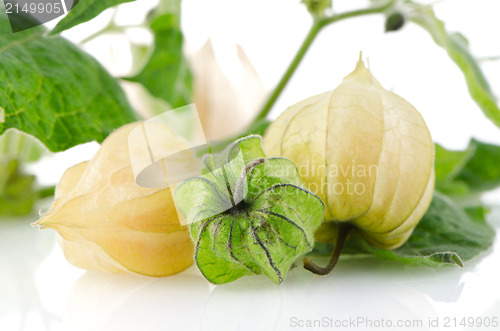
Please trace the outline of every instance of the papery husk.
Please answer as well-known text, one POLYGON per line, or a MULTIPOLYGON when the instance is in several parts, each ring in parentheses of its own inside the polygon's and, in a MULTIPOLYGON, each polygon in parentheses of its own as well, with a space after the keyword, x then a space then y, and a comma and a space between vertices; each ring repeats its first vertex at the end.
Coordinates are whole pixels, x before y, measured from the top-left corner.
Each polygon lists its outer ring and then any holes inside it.
POLYGON ((254 67, 241 46, 236 45, 236 63, 238 67, 233 69, 241 71, 241 76, 239 81, 230 80, 222 71, 211 40, 209 39, 198 52, 191 57, 190 61, 194 76, 194 97, 207 140, 221 140, 237 135, 251 123, 265 100, 267 92, 254 67))
MULTIPOLYGON (((238 79, 231 79, 221 70, 220 61, 216 55, 212 41, 209 39, 199 50, 190 56, 189 61, 194 78, 193 97, 203 129, 206 140, 211 141, 228 139, 240 134, 253 120, 266 99, 268 92, 254 67, 243 48, 239 45, 234 45, 236 49, 234 62, 241 75, 236 75, 238 79)), ((146 119, 162 113, 172 108, 164 99, 154 97, 140 84, 122 80, 121 84, 134 108, 146 119)))
MULTIPOLYGON (((376 247, 393 249, 402 245, 408 238, 430 204, 434 188, 434 146, 428 129, 420 113, 404 99, 384 89, 360 60, 355 69, 335 90, 311 97, 288 108, 267 130, 263 143, 266 155, 287 157, 296 164, 307 188, 319 195, 326 205, 325 222, 352 222, 364 238, 376 247), (347 189, 350 185, 364 188, 363 194, 358 194, 352 189, 350 195, 347 189)), ((316 239, 321 240, 332 237, 322 232, 331 230, 331 224, 324 224, 317 232, 316 239)))
MULTIPOLYGON (((193 245, 186 226, 182 226, 174 204, 170 189, 145 188, 137 185, 132 171, 128 148, 128 135, 139 123, 132 123, 118 129, 108 137, 92 160, 81 163, 67 170, 56 187, 55 200, 49 211, 35 224, 43 228, 52 228, 59 233, 61 246, 68 261, 77 267, 119 273, 133 273, 151 276, 164 276, 178 273, 193 264, 193 245)), ((147 133, 160 139, 152 139, 157 148, 166 149, 181 145, 189 148, 189 144, 164 125, 158 124, 157 129, 147 133)))

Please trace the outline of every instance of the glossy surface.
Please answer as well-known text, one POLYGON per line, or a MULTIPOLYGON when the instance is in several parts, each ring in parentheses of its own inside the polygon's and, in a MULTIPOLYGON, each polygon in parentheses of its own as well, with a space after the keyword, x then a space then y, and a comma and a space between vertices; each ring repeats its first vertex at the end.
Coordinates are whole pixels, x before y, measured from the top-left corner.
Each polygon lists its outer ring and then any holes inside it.
MULTIPOLYGON (((400 321, 412 324, 403 330, 491 330, 495 328, 465 327, 458 325, 463 317, 479 317, 500 319, 500 293, 497 289, 500 272, 500 241, 498 237, 491 249, 462 269, 453 267, 437 269, 411 267, 370 258, 342 259, 332 274, 325 277, 316 276, 299 267, 291 271, 284 284, 277 286, 262 276, 246 277, 232 283, 216 287, 208 283, 194 267, 174 276, 161 278, 88 272, 76 268, 67 263, 52 231, 42 231, 31 227, 30 220, 1 220, 0 229, 0 330, 66 330, 149 330, 307 330, 306 323, 326 323, 315 329, 333 329, 336 323, 343 323, 344 327, 336 328, 342 330, 380 330, 385 328, 375 326, 400 321), (430 327, 429 322, 435 323, 437 317, 440 327, 430 327), (452 328, 456 316, 457 328, 452 328), (448 318, 448 327, 443 327, 448 318)), ((488 218, 498 231, 500 227, 500 208, 496 207, 488 218)))

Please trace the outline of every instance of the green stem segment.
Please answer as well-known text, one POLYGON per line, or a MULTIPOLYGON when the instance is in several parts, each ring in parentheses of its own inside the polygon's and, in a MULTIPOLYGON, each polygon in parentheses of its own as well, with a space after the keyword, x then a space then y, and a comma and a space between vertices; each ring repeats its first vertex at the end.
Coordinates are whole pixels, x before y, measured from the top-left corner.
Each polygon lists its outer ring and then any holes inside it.
POLYGON ((336 22, 349 18, 358 16, 381 13, 393 6, 395 0, 390 0, 384 5, 377 7, 351 11, 327 17, 315 19, 313 24, 298 51, 284 74, 255 119, 254 119, 253 124, 260 120, 264 119, 268 114, 286 86, 318 34, 324 27, 336 22))
POLYGON ((308 33, 306 37, 292 61, 286 71, 269 97, 266 102, 257 116, 254 120, 254 123, 259 120, 264 119, 268 114, 272 108, 272 107, 282 92, 295 71, 314 40, 321 29, 321 26, 315 21, 308 33))
MULTIPOLYGON (((244 132, 247 132, 259 122, 265 119, 291 78, 313 42, 319 33, 324 27, 336 22, 349 18, 358 16, 381 13, 392 7, 396 0, 391 0, 379 7, 370 8, 346 12, 328 17, 315 18, 313 24, 298 51, 287 69, 275 88, 258 114, 244 132)), ((241 136, 241 133, 223 142, 221 142, 212 146, 216 149, 220 149, 241 136)), ((205 149, 202 154, 206 153, 205 149)))
POLYGON ((330 273, 333 269, 338 261, 340 255, 344 245, 347 237, 349 233, 352 228, 352 225, 348 223, 340 223, 337 235, 336 243, 329 262, 326 267, 321 267, 316 264, 308 257, 303 259, 304 268, 316 274, 321 275, 326 275, 330 273))

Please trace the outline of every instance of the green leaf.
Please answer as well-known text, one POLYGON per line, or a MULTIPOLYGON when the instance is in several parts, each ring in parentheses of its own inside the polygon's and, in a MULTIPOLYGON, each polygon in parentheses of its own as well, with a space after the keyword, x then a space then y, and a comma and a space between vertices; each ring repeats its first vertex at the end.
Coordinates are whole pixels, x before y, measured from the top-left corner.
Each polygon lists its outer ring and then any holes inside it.
POLYGON ((482 110, 486 117, 490 119, 494 124, 500 127, 500 110, 497 104, 496 99, 477 61, 470 52, 466 39, 461 35, 457 33, 450 33, 446 31, 444 23, 435 16, 431 6, 414 4, 411 16, 411 20, 419 25, 428 31, 436 43, 447 51, 449 57, 453 60, 463 73, 467 84, 470 95, 482 110))
POLYGON ((0 122, 0 134, 10 128, 16 128, 36 137, 52 151, 62 151, 79 144, 95 140, 100 142, 115 129, 127 123, 135 120, 135 116, 123 92, 117 83, 96 60, 63 38, 59 37, 47 38, 44 34, 46 28, 38 27, 13 34, 4 10, 0 14, 0 106, 4 111, 4 122, 0 122))
POLYGON ((444 181, 452 179, 460 172, 460 170, 471 156, 471 150, 470 148, 464 151, 454 151, 448 150, 436 143, 435 146, 435 171, 436 181, 444 181))
POLYGON ((85 22, 89 21, 97 16, 106 9, 110 8, 123 3, 134 1, 135 0, 79 0, 76 6, 68 12, 68 13, 56 26, 50 33, 52 35, 57 34, 63 31, 85 22))
POLYGON ((464 183, 473 191, 478 192, 490 190, 500 186, 500 147, 495 145, 483 143, 476 140, 472 140, 469 149, 472 150, 470 158, 468 160, 454 179, 464 183))
POLYGON ((27 215, 32 213, 36 202, 40 199, 50 197, 54 195, 54 187, 50 187, 38 188, 35 180, 35 176, 27 174, 22 171, 22 163, 17 159, 10 159, 6 157, 0 157, 0 216, 14 217, 27 215))
MULTIPOLYGON (((485 210, 483 206, 470 207, 465 210, 459 207, 455 203, 439 193, 435 193, 431 204, 427 212, 417 226, 408 241, 401 247, 395 250, 376 249, 360 238, 356 237, 349 239, 344 249, 345 254, 372 254, 383 259, 399 261, 408 264, 417 264, 435 267, 443 265, 452 265, 463 266, 465 262, 469 261, 486 250, 492 245, 495 234, 494 230, 485 220, 485 210)), ((331 245, 319 244, 314 250, 315 255, 330 255, 331 245)))
POLYGON ((179 15, 174 13, 165 13, 154 19, 151 25, 155 40, 154 45, 154 49, 148 61, 139 73, 132 77, 125 79, 140 83, 155 97, 161 98, 169 103, 172 108, 177 108, 185 105, 191 103, 193 79, 188 63, 182 52, 183 36, 180 28, 179 15))
POLYGON ((216 284, 227 283, 246 275, 257 274, 264 274, 276 283, 281 283, 297 258, 311 250, 314 242, 314 232, 322 222, 324 211, 324 204, 317 196, 301 188, 302 183, 296 167, 291 161, 283 158, 265 158, 262 149, 260 136, 248 136, 237 141, 229 146, 219 155, 208 155, 203 159, 204 169, 201 176, 189 179, 178 185, 174 193, 175 202, 190 224, 191 235, 196 244, 195 260, 203 275, 210 281, 216 284))
POLYGON ((465 151, 450 151, 436 144, 436 156, 435 160, 436 180, 436 189, 441 192, 449 194, 457 194, 478 193, 493 189, 500 186, 500 146, 483 143, 476 140, 471 140, 468 147, 465 151))
POLYGON ((19 166, 19 161, 15 159, 11 160, 0 160, 0 216, 20 216, 29 214, 32 210, 37 197, 37 194, 34 187, 35 181, 35 177, 32 175, 28 175, 21 173, 19 166))

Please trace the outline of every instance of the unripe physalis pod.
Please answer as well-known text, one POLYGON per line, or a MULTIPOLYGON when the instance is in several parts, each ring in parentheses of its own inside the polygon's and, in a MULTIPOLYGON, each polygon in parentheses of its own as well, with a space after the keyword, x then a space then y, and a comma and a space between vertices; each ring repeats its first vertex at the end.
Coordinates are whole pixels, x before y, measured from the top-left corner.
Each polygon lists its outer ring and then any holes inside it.
MULTIPOLYGON (((86 269, 104 270, 119 273, 127 272, 151 276, 165 276, 182 271, 193 263, 193 246, 187 227, 180 224, 170 189, 145 188, 136 184, 129 154, 128 138, 130 133, 140 123, 132 123, 118 129, 108 137, 92 160, 78 164, 65 172, 56 189, 55 200, 49 211, 36 224, 42 228, 53 228, 59 233, 61 246, 68 261, 74 265, 86 269)), ((149 134, 164 150, 184 144, 189 148, 189 144, 167 127, 162 125, 156 131, 149 127, 149 134)))
POLYGON ((296 164, 307 188, 321 198, 326 206, 324 223, 316 233, 317 240, 321 241, 333 237, 327 232, 348 225, 374 246, 380 248, 393 249, 402 245, 409 237, 431 202, 434 186, 434 146, 428 129, 420 113, 404 99, 384 89, 360 59, 354 71, 346 77, 336 89, 304 100, 286 109, 269 128, 265 135, 263 144, 266 155, 286 157, 296 164))

